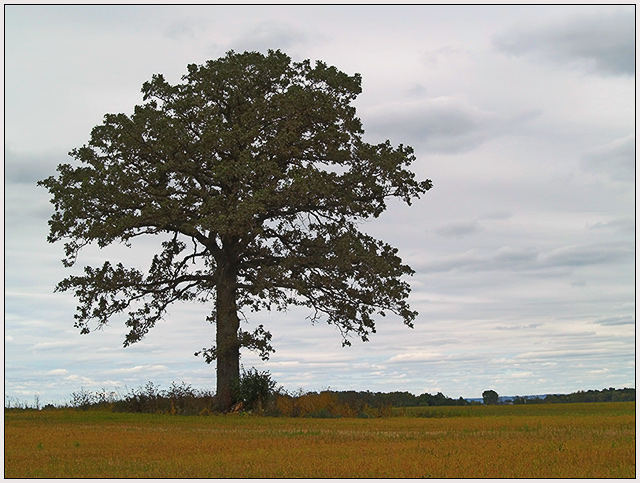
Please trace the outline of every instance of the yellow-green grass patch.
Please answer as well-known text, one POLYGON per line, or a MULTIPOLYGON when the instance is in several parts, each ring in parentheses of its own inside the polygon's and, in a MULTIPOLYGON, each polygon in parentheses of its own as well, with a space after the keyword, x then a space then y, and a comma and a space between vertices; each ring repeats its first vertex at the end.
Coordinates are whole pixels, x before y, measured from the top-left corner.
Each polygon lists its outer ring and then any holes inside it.
POLYGON ((443 478, 635 478, 635 403, 585 403, 511 406, 414 408, 395 411, 396 417, 373 419, 342 418, 338 419, 276 418, 249 416, 186 416, 123 414, 95 411, 54 410, 38 411, 5 411, 5 478, 39 477, 100 478, 149 477, 236 478, 306 478, 329 477, 354 478, 432 477, 443 478))

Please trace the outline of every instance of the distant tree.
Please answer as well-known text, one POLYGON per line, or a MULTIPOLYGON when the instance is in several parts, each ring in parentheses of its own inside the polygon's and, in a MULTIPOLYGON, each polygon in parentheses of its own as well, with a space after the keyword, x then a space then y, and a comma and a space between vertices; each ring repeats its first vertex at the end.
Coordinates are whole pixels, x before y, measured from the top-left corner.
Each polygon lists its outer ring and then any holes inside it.
POLYGON ((485 405, 492 405, 497 404, 499 400, 499 396, 497 392, 493 390, 487 390, 482 393, 483 401, 485 405))
POLYGON ((389 198, 396 196, 408 204, 431 188, 430 180, 418 181, 408 167, 415 159, 412 147, 384 143, 372 145, 362 141, 363 129, 351 103, 361 91, 361 75, 348 75, 324 63, 294 62, 281 51, 234 53, 201 66, 190 64, 182 83, 172 85, 159 73, 142 86, 144 104, 135 106, 133 114, 106 114, 103 123, 93 128, 88 144, 69 153, 79 164, 58 166, 59 175, 38 182, 50 191, 55 210, 50 221, 49 242, 66 240, 64 266, 74 266, 79 250, 94 242, 101 248, 114 243, 130 244, 135 237, 160 234, 161 250, 152 257, 147 272, 106 261, 101 267, 86 267, 83 275, 72 275, 57 284, 57 291, 73 290, 79 301, 75 325, 84 334, 104 326, 114 316, 127 311, 125 347, 139 341, 164 317, 168 306, 177 301, 196 301, 213 306, 209 321, 216 324, 215 344, 198 352, 208 362, 217 361, 217 398, 223 410, 234 405, 233 388, 238 386, 241 347, 257 351, 265 360, 272 351, 271 334, 261 326, 251 333, 239 328, 242 308, 283 310, 292 305, 309 306, 311 322, 324 318, 339 329, 345 346, 353 333, 365 341, 375 330, 374 315, 397 314, 410 328, 417 314, 407 303, 410 286, 401 278, 414 272, 399 258, 397 249, 359 230, 362 220, 381 215, 389 198))

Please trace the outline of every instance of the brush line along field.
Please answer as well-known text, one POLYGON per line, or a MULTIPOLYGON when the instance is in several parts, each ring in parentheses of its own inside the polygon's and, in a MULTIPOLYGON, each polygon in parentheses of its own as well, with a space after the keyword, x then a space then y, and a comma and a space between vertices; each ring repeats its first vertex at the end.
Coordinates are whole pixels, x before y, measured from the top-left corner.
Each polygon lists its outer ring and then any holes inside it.
POLYGON ((247 415, 208 416, 184 416, 133 414, 63 409, 37 411, 5 410, 5 477, 95 478, 166 477, 187 478, 398 478, 402 477, 477 478, 635 478, 635 402, 506 406, 426 407, 394 410, 394 417, 371 419, 346 418, 325 419, 266 417, 247 415))

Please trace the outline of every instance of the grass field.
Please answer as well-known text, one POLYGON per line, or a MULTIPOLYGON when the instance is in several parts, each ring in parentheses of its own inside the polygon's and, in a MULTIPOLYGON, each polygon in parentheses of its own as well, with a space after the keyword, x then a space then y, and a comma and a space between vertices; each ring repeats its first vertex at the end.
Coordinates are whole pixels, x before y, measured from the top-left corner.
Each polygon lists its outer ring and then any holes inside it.
POLYGON ((179 416, 111 413, 104 411, 48 410, 39 411, 5 410, 5 478, 43 477, 91 478, 160 477, 225 478, 414 477, 459 478, 631 478, 635 477, 635 403, 585 403, 506 406, 435 407, 394 410, 394 417, 371 419, 344 418, 340 419, 272 418, 245 415, 213 416, 179 416))

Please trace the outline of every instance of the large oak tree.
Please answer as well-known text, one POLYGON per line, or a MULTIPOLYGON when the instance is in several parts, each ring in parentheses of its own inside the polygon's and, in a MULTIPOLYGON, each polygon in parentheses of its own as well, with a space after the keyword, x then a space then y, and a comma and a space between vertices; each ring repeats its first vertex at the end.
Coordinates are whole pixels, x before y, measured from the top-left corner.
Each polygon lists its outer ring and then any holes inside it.
POLYGON ((375 145, 362 141, 363 128, 351 103, 361 91, 361 76, 350 76, 322 62, 294 62, 281 51, 233 53, 200 66, 190 65, 180 84, 172 85, 159 73, 142 86, 143 104, 135 106, 133 114, 109 114, 92 130, 89 143, 69 153, 78 163, 59 165, 58 175, 38 182, 50 191, 55 210, 50 220, 49 242, 66 240, 64 265, 72 267, 81 248, 95 242, 100 248, 116 242, 129 245, 134 238, 148 234, 160 235, 161 247, 151 260, 146 272, 107 262, 100 267, 84 267, 84 275, 72 275, 60 282, 55 290, 73 290, 79 302, 74 324, 84 334, 101 327, 119 313, 127 312, 125 347, 140 340, 165 314, 168 306, 177 301, 197 301, 212 306, 210 321, 216 325, 215 345, 198 351, 209 362, 217 360, 217 400, 224 410, 234 404, 234 390, 239 378, 240 348, 257 350, 265 359, 272 350, 270 333, 261 326, 251 333, 241 329, 239 315, 241 308, 282 310, 291 305, 309 306, 311 320, 325 319, 339 328, 345 345, 353 333, 365 340, 375 329, 374 316, 395 313, 410 327, 417 314, 408 305, 409 284, 401 278, 414 272, 397 256, 397 249, 358 230, 360 221, 381 215, 389 197, 398 197, 408 203, 431 188, 430 180, 418 181, 407 167, 415 160, 412 148, 387 142, 375 145))

